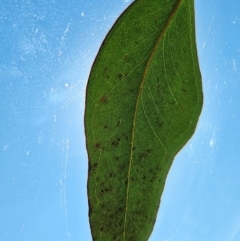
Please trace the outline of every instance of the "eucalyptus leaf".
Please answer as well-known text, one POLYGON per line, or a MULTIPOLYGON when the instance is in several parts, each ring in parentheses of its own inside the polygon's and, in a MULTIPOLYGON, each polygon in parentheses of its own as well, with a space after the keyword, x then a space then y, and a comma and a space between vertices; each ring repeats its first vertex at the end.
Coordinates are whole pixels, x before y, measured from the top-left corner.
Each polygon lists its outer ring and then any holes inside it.
POLYGON ((201 112, 203 100, 202 87, 195 40, 194 0, 135 0, 118 19, 104 40, 91 70, 86 93, 85 129, 89 162, 88 191, 90 224, 93 240, 98 241, 146 241, 152 232, 168 172, 175 156, 186 143, 194 133, 201 112))

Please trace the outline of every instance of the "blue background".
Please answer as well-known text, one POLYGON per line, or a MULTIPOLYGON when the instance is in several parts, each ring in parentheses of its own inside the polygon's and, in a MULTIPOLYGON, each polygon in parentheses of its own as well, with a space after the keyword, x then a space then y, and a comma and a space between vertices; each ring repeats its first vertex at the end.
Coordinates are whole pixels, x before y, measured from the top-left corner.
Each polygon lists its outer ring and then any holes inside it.
MULTIPOLYGON (((66 241, 91 240, 88 218, 88 210, 86 190, 87 172, 87 158, 83 123, 85 92, 86 85, 91 66, 102 41, 118 16, 133 1, 109 0, 51 0, 47 1, 27 0, 0 0, 0 150, 0 241, 66 241)), ((196 0, 196 27, 198 50, 205 98, 203 111, 195 135, 177 156, 169 174, 162 199, 157 221, 150 241, 223 241, 240 241, 240 75, 239 71, 240 55, 240 2, 236 0, 196 0)))

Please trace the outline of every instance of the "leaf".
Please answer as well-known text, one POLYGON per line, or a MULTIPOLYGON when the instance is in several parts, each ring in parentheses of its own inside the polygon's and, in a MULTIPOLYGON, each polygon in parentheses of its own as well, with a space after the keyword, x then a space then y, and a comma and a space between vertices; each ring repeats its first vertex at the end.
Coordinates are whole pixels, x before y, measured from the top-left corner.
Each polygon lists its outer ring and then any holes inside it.
POLYGON ((174 157, 194 133, 201 110, 203 101, 201 81, 196 48, 194 22, 194 0, 136 0, 119 18, 103 42, 99 52, 92 67, 87 87, 86 97, 85 128, 89 161, 88 191, 90 224, 93 240, 98 241, 146 241, 152 232, 165 182, 174 157))

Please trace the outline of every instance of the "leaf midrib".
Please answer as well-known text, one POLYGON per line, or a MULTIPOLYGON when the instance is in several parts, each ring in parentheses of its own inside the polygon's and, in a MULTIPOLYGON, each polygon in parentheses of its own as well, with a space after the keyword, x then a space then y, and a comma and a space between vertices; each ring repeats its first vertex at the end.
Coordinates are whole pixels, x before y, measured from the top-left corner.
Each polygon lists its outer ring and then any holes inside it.
POLYGON ((133 156, 133 146, 135 135, 135 127, 137 116, 137 112, 139 105, 141 95, 144 83, 150 66, 153 58, 162 39, 177 11, 180 5, 184 0, 178 0, 178 1, 173 9, 164 26, 161 32, 155 45, 154 46, 152 51, 147 62, 146 67, 144 71, 141 83, 139 89, 138 96, 136 101, 136 105, 134 114, 133 123, 132 135, 131 144, 131 149, 130 154, 129 165, 127 181, 127 187, 125 215, 124 220, 123 240, 124 241, 126 240, 126 229, 128 206, 129 193, 130 183, 130 177, 132 164, 133 156))

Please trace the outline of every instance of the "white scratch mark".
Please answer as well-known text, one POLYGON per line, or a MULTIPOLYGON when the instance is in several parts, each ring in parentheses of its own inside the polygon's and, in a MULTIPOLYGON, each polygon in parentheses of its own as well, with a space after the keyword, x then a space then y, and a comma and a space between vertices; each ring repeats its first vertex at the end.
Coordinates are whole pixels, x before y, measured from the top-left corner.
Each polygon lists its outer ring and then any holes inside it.
POLYGON ((237 60, 233 59, 233 68, 236 73, 236 61, 237 60))
POLYGON ((59 179, 61 180, 59 182, 61 186, 61 190, 62 202, 63 202, 66 221, 65 223, 66 227, 66 234, 68 238, 67 240, 70 241, 71 234, 70 234, 68 222, 68 213, 67 206, 66 189, 67 173, 68 159, 69 141, 67 138, 66 142, 63 142, 64 146, 64 150, 66 154, 65 153, 65 157, 62 161, 62 165, 64 170, 63 177, 63 179, 59 179))

